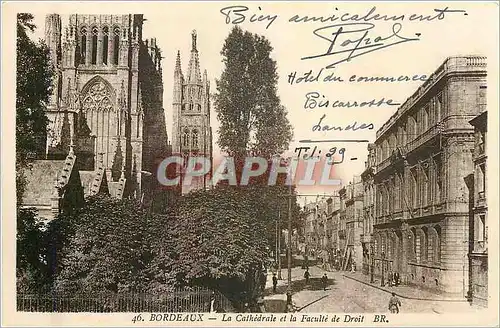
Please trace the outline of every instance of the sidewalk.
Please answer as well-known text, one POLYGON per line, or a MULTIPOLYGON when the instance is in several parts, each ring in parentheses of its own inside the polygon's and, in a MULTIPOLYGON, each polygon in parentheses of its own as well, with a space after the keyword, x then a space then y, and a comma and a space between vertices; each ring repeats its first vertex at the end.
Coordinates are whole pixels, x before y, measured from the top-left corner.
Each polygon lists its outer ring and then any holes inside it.
POLYGON ((419 289, 415 287, 403 285, 389 287, 384 285, 384 287, 380 286, 380 279, 375 279, 375 283, 370 283, 370 275, 366 275, 361 272, 357 272, 353 273, 346 271, 342 273, 345 278, 351 279, 380 290, 390 293, 394 292, 398 296, 402 298, 407 299, 429 301, 464 302, 462 303, 467 303, 467 302, 464 296, 460 294, 460 295, 448 293, 436 293, 431 291, 423 290, 419 289))

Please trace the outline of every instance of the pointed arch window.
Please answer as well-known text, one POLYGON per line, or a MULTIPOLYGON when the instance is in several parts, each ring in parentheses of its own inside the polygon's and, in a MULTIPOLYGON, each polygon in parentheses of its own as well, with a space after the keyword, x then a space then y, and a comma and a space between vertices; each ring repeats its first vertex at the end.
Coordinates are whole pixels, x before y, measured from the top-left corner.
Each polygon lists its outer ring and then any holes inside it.
POLYGON ((91 62, 94 66, 97 62, 97 52, 98 34, 98 29, 97 27, 93 27, 92 29, 91 42, 91 62))
POLYGON ((199 134, 197 129, 194 129, 192 135, 192 147, 196 149, 196 148, 200 147, 198 146, 199 140, 199 134))
POLYGON ((84 112, 91 111, 113 111, 113 104, 111 92, 102 79, 99 79, 94 81, 91 85, 87 90, 84 94, 82 105, 84 112))
POLYGON ((109 28, 106 26, 104 26, 102 32, 103 30, 103 56, 102 60, 103 64, 107 65, 108 63, 108 53, 109 35, 109 28))
POLYGON ((117 27, 115 27, 113 31, 113 63, 114 65, 118 65, 119 50, 120 42, 120 29, 117 27))
POLYGON ((188 149, 189 147, 189 131, 188 129, 184 129, 182 139, 182 144, 185 149, 188 149))
POLYGON ((79 63, 81 64, 85 64, 86 55, 87 45, 87 32, 88 32, 86 27, 82 27, 80 31, 80 40, 79 51, 80 49, 79 56, 79 63))

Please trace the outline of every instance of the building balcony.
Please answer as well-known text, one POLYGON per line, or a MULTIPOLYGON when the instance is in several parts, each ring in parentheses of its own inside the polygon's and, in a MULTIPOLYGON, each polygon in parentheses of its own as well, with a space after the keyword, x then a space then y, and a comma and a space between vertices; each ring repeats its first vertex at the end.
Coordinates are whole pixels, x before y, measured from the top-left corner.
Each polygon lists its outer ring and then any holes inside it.
POLYGON ((486 207, 486 200, 485 191, 481 191, 477 193, 476 203, 475 206, 478 207, 486 207))
POLYGON ((488 246, 487 241, 476 241, 478 240, 474 241, 473 249, 473 253, 480 254, 487 254, 488 250, 488 246))
POLYGON ((412 141, 408 142, 405 148, 406 152, 409 153, 413 151, 422 146, 435 137, 442 131, 442 125, 438 123, 431 127, 426 131, 419 135, 414 139, 412 141))

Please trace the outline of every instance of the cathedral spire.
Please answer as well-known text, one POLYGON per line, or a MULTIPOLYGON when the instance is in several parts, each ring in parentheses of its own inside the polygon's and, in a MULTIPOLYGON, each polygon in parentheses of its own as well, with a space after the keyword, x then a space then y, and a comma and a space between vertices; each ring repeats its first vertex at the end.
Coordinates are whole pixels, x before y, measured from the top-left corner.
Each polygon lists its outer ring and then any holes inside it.
POLYGON ((182 74, 181 62, 180 55, 180 51, 178 51, 177 54, 175 67, 174 74, 176 76, 181 76, 182 74))
POLYGON ((190 83, 196 84, 201 83, 201 74, 199 62, 198 52, 196 43, 197 39, 197 35, 195 30, 193 30, 192 35, 192 43, 191 56, 188 68, 187 77, 187 82, 190 83))
POLYGON ((196 43, 197 39, 197 35, 196 30, 193 30, 192 33, 192 50, 190 51, 195 52, 197 52, 197 47, 196 43))

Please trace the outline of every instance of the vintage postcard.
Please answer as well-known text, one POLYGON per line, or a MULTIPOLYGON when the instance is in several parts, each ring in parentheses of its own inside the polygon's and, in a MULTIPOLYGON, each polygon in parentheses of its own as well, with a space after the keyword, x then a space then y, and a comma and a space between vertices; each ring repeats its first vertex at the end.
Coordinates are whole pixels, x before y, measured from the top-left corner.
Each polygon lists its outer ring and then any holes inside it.
POLYGON ((24 2, 4 1, 2 13, 2 326, 289 326, 312 327, 353 326, 498 326, 498 292, 499 6, 498 2, 229 2, 24 2))

